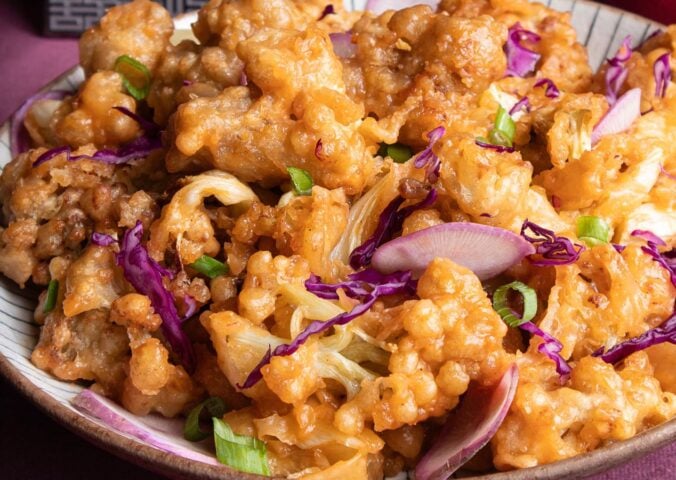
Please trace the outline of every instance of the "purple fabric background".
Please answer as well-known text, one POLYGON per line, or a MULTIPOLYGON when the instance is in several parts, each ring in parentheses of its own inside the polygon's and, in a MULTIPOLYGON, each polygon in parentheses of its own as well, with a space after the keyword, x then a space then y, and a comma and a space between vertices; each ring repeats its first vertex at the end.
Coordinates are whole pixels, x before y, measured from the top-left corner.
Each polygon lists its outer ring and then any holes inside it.
MULTIPOLYGON (((8 480, 43 480, 92 478, 98 480, 159 480, 163 478, 119 459, 91 445, 68 431, 43 414, 16 392, 8 382, 0 379, 0 478, 8 480)), ((37 19, 40 13, 35 7, 36 2, 23 2, 23 7, 13 0, 0 0, 0 68, 2 83, 0 90, 0 121, 5 119, 31 94, 77 62, 77 44, 75 40, 45 39, 35 33, 40 30, 30 19, 37 19)), ((676 478, 676 442, 668 447, 621 467, 590 478, 594 480, 665 480, 676 478)), ((650 4, 654 18, 665 23, 676 22, 676 1, 655 2, 619 0, 624 8, 641 7, 644 14, 650 14, 650 4)))

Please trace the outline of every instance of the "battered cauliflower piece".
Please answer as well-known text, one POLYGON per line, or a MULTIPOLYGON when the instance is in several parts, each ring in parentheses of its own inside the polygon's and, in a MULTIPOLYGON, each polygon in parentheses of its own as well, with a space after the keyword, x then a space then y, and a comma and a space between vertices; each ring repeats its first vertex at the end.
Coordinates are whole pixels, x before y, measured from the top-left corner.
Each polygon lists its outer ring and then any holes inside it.
POLYGON ((151 226, 150 240, 147 245, 150 255, 158 261, 163 260, 166 250, 175 248, 182 262, 188 264, 192 263, 204 254, 214 256, 221 248, 214 236, 214 229, 203 202, 208 196, 214 196, 225 205, 247 204, 258 199, 249 187, 230 174, 218 171, 210 171, 193 177, 187 177, 187 185, 174 194, 170 203, 162 209, 161 217, 151 226))
POLYGON ((573 368, 570 386, 563 387, 557 386, 556 372, 543 384, 540 362, 534 354, 529 354, 519 359, 519 386, 508 414, 492 441, 495 466, 501 470, 529 467, 552 462, 590 451, 611 442, 627 439, 651 426, 665 421, 676 414, 676 398, 673 393, 663 392, 655 376, 646 352, 638 352, 625 359, 623 367, 619 370, 597 358, 585 356, 573 368))
POLYGON ((113 70, 116 59, 123 55, 131 56, 153 71, 173 32, 173 22, 169 12, 158 3, 148 0, 133 0, 135 1, 111 8, 98 24, 85 32, 80 39, 80 63, 84 69, 87 77, 100 70, 113 70))
POLYGON ((420 300, 406 302, 399 316, 402 329, 398 336, 397 348, 390 357, 387 375, 364 383, 356 397, 340 406, 334 423, 338 429, 349 434, 359 433, 365 426, 365 422, 372 422, 375 432, 399 428, 404 425, 414 425, 431 417, 439 417, 454 408, 472 380, 487 384, 495 382, 511 361, 501 344, 508 328, 493 308, 477 277, 470 271, 446 259, 435 259, 428 267, 419 280, 417 292, 420 300))
POLYGON ((212 98, 197 98, 180 106, 174 119, 175 146, 169 154, 167 166, 172 171, 179 171, 190 165, 194 156, 245 181, 256 181, 269 186, 279 184, 288 178, 286 167, 293 166, 308 170, 317 184, 329 189, 343 187, 348 195, 361 192, 375 174, 375 165, 371 156, 376 146, 368 143, 358 130, 365 112, 345 95, 341 64, 330 47, 328 35, 320 30, 310 28, 303 32, 284 30, 264 30, 239 44, 237 51, 246 65, 248 78, 264 93, 258 98, 253 98, 251 88, 233 87, 212 98))
POLYGON ((100 148, 111 148, 133 140, 140 132, 139 123, 112 107, 123 107, 135 113, 136 105, 135 99, 124 93, 121 76, 115 72, 103 71, 94 74, 86 80, 77 96, 73 98, 70 104, 72 111, 66 113, 56 112, 62 117, 57 121, 55 131, 61 144, 65 143, 76 148, 84 145, 93 144, 100 148))
POLYGON ((556 281, 549 294, 547 311, 539 326, 563 343, 562 357, 579 360, 602 347, 610 348, 621 341, 638 336, 661 323, 672 313, 676 290, 671 283, 668 272, 635 244, 628 246, 620 255, 611 245, 607 244, 586 250, 576 264, 556 267, 556 281))

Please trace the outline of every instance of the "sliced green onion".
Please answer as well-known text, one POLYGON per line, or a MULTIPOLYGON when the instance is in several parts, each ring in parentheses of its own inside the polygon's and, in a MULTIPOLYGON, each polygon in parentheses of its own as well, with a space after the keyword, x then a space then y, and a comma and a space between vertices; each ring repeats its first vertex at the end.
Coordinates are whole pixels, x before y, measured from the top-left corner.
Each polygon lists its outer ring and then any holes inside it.
POLYGON ((498 145, 506 147, 513 147, 513 142, 504 132, 497 130, 493 130, 489 133, 489 137, 488 139, 490 144, 494 145, 498 145))
POLYGON ((293 167, 288 167, 287 170, 290 176, 293 188, 296 194, 303 196, 303 195, 308 196, 312 193, 313 182, 312 178, 309 173, 305 170, 299 168, 293 167))
POLYGON ((591 247, 608 243, 610 235, 610 227, 602 218, 595 216, 580 216, 577 220, 577 234, 579 238, 591 247))
POLYGON ((532 320, 537 312, 537 295, 534 289, 519 281, 515 281, 497 288, 493 296, 493 307, 509 327, 516 327, 532 320), (523 313, 521 317, 508 306, 507 295, 510 290, 516 291, 522 295, 523 299, 523 313))
POLYGON ((390 144, 382 143, 378 151, 378 155, 384 157, 388 156, 393 159, 394 163, 404 163, 410 159, 413 155, 412 149, 408 146, 400 143, 390 144))
POLYGON ((220 463, 230 466, 235 469, 244 472, 270 476, 270 472, 267 460, 267 451, 265 443, 255 438, 242 435, 238 435, 233 432, 227 423, 218 418, 213 418, 214 434, 217 458, 220 463))
POLYGON ((227 412, 227 407, 222 399, 217 397, 210 397, 192 409, 187 418, 184 426, 183 435, 186 440, 195 442, 200 441, 208 437, 210 432, 203 431, 200 427, 200 417, 205 407, 211 418, 220 418, 227 412))
POLYGON ((503 107, 499 106, 494 125, 494 131, 502 134, 510 143, 510 147, 512 146, 514 139, 516 131, 516 125, 514 121, 507 111, 503 107))
POLYGON ((47 313, 51 311, 55 308, 58 296, 59 284, 58 280, 53 279, 49 282, 47 290, 47 296, 44 305, 43 312, 47 313))
POLYGON ((212 279, 222 275, 225 275, 229 273, 229 269, 228 265, 207 255, 203 255, 193 263, 189 265, 190 267, 212 279))
POLYGON ((116 59, 114 67, 115 71, 121 75, 124 87, 137 100, 142 100, 146 98, 150 90, 151 78, 151 74, 149 70, 144 64, 130 56, 126 55, 122 55, 116 59))

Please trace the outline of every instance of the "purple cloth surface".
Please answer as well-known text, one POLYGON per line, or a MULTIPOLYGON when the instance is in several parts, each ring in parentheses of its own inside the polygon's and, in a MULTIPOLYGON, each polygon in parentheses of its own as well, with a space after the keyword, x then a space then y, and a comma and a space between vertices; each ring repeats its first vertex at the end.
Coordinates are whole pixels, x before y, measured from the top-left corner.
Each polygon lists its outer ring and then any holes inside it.
MULTIPOLYGON (((89 444, 59 425, 36 409, 29 401, 20 396, 8 382, 2 379, 0 383, 0 478, 8 480, 28 479, 32 480, 93 478, 99 480, 159 480, 161 477, 119 459, 89 444)), ((5 120, 29 96, 50 80, 77 63, 77 44, 75 40, 48 39, 40 37, 28 18, 36 18, 40 13, 34 8, 35 2, 25 2, 24 12, 15 1, 0 0, 0 68, 3 83, 0 89, 0 120, 5 120)), ((676 478, 676 442, 670 446, 618 468, 590 478, 592 480, 665 480, 676 478)))

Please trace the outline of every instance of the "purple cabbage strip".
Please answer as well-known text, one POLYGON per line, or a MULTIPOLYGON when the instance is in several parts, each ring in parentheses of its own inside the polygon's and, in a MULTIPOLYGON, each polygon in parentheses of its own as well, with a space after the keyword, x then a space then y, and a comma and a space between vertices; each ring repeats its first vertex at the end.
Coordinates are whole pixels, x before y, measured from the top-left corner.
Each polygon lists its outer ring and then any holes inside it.
POLYGON ((94 232, 91 237, 91 242, 96 245, 101 246, 109 246, 118 242, 116 239, 109 235, 97 232, 94 232))
POLYGON ((190 340, 181 328, 182 321, 178 314, 172 294, 165 288, 162 279, 163 275, 173 278, 173 274, 152 259, 141 242, 143 231, 143 225, 139 220, 135 227, 126 231, 120 244, 120 251, 116 257, 117 264, 122 268, 126 280, 140 293, 147 296, 150 300, 154 310, 162 319, 161 329, 165 338, 188 372, 193 372, 196 360, 190 340))
POLYGON ((557 372, 561 377, 561 381, 564 382, 568 379, 572 370, 564 358, 560 354, 563 348, 563 346, 560 341, 541 329, 535 324, 529 321, 518 326, 520 328, 543 339, 543 341, 538 347, 538 351, 555 362, 557 372))
POLYGON ((552 80, 548 78, 542 78, 535 83, 533 87, 537 88, 542 86, 546 86, 545 95, 548 98, 552 98, 552 99, 560 97, 560 91, 552 80))
POLYGON ((11 120, 11 132, 10 145, 12 158, 28 150, 30 145, 30 136, 24 124, 25 119, 31 107, 36 101, 45 100, 60 100, 73 93, 63 90, 51 90, 53 91, 42 92, 29 97, 21 106, 13 116, 11 120))
POLYGON ((475 144, 483 148, 494 150, 500 153, 511 153, 515 152, 515 147, 509 147, 500 145, 496 145, 476 139, 475 144))
POLYGON ((422 168, 426 166, 426 178, 429 183, 434 183, 438 180, 441 165, 439 157, 433 152, 433 146, 442 138, 445 133, 445 129, 443 126, 439 126, 427 133, 428 145, 425 149, 415 156, 414 161, 414 166, 417 168, 422 168))
POLYGON ((628 75, 628 71, 626 64, 631 57, 633 51, 631 44, 633 39, 629 34, 623 41, 614 58, 608 59, 609 67, 606 73, 606 98, 611 107, 616 102, 620 91, 628 75))
POLYGON ((668 342, 676 345, 676 314, 671 314, 673 315, 660 326, 649 330, 639 336, 620 343, 609 349, 605 353, 602 348, 593 353, 592 356, 599 357, 607 363, 615 364, 634 353, 655 345, 668 342))
POLYGON ((567 265, 576 262, 579 258, 580 254, 586 249, 583 245, 575 244, 570 240, 564 237, 559 237, 552 231, 544 228, 526 219, 522 225, 521 234, 524 238, 536 247, 536 253, 544 257, 540 260, 529 259, 534 266, 544 266, 567 265), (538 237, 533 237, 526 235, 529 229, 538 237))
POLYGON ((626 246, 618 244, 612 243, 612 247, 619 253, 621 254, 626 248, 626 246))
POLYGON ((415 293, 417 281, 413 279, 410 271, 385 274, 370 269, 350 275, 350 280, 336 284, 323 284, 320 278, 315 275, 311 276, 306 283, 307 290, 316 294, 321 298, 327 298, 338 299, 337 290, 342 288, 347 295, 360 301, 351 311, 342 313, 326 321, 312 321, 291 343, 279 345, 273 350, 269 350, 241 385, 236 386, 242 390, 253 386, 262 379, 262 368, 269 364, 273 356, 287 356, 292 354, 296 351, 313 335, 325 332, 335 326, 344 325, 368 311, 379 297, 397 294, 406 294, 411 295, 415 293))
POLYGON ((335 10, 334 6, 332 4, 328 4, 324 9, 321 15, 318 20, 319 21, 323 20, 326 16, 337 13, 335 11, 335 10))
POLYGON ((379 216, 379 220, 373 235, 366 240, 363 244, 356 248, 350 253, 349 260, 351 267, 356 270, 369 265, 375 251, 379 246, 393 238, 395 234, 401 230, 405 219, 416 210, 428 207, 436 201, 437 193, 433 187, 421 202, 398 210, 405 199, 399 196, 392 200, 379 216))
POLYGON ((663 253, 659 251, 658 247, 667 245, 665 241, 658 236, 651 232, 646 230, 634 230, 630 235, 646 240, 648 246, 642 246, 641 248, 645 253, 649 255, 658 263, 669 272, 671 282, 676 288, 676 249, 672 248, 672 249, 663 253))
POLYGON ((660 173, 668 178, 673 179, 671 180, 676 180, 676 176, 673 175, 668 172, 664 167, 665 166, 661 166, 660 169, 660 173))
POLYGON ((531 108, 530 103, 528 97, 524 97, 516 103, 508 112, 510 116, 512 116, 516 113, 523 109, 527 110, 526 111, 526 112, 530 112, 531 108))
POLYGON ((161 127, 153 122, 147 120, 132 112, 124 107, 112 107, 116 110, 136 121, 144 131, 144 135, 138 137, 129 143, 115 150, 111 149, 104 149, 96 151, 93 155, 72 155, 72 149, 68 146, 57 147, 46 151, 35 160, 32 167, 36 167, 52 159, 57 156, 65 153, 67 157, 67 161, 75 161, 83 159, 89 159, 115 165, 123 164, 136 159, 145 157, 155 150, 162 148, 161 135, 161 127))
POLYGON ((664 98, 666 95, 667 88, 670 82, 672 77, 670 65, 670 61, 671 53, 665 53, 656 60, 653 66, 653 71, 656 87, 654 96, 664 98))
POLYGON ((507 69, 506 76, 524 77, 535 71, 535 67, 541 56, 539 53, 530 50, 522 45, 523 40, 535 43, 540 41, 540 36, 533 32, 525 30, 518 22, 509 28, 507 43, 505 46, 505 51, 507 58, 507 69))

